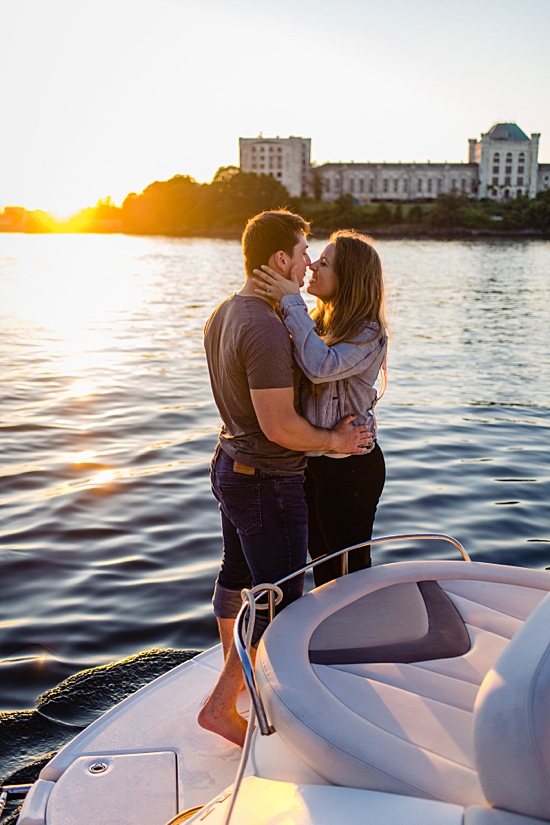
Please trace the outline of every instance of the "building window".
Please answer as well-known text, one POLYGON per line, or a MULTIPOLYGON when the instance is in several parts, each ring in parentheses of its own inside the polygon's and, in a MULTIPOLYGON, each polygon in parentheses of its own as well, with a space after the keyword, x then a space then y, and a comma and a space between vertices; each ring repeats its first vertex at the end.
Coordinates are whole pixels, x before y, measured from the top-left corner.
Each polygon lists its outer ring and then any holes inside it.
POLYGON ((549 181, 549 176, 545 176, 544 181, 544 187, 546 190, 549 186, 550 180, 549 181))
POLYGON ((504 199, 507 200, 508 200, 510 196, 510 192, 509 189, 505 189, 504 194, 504 199))
POLYGON ((494 154, 493 159, 493 163, 497 165, 500 163, 500 155, 498 152, 494 154))
POLYGON ((388 192, 389 186, 389 182, 387 178, 384 178, 383 181, 383 192, 388 192))
POLYGON ((427 184, 427 189, 429 193, 432 193, 432 179, 428 179, 427 184))
POLYGON ((330 180, 331 179, 327 178, 325 180, 325 192, 328 193, 330 192, 330 180))
POLYGON ((277 157, 277 167, 278 169, 282 169, 282 157, 278 156, 280 157, 277 157))
POLYGON ((335 181, 335 190, 338 191, 340 190, 341 186, 341 180, 340 176, 336 176, 335 181))
POLYGON ((371 177, 369 180, 369 191, 370 193, 374 193, 374 178, 371 177))
POLYGON ((440 178, 438 178, 437 183, 437 189, 438 193, 442 193, 443 191, 443 180, 440 178))
POLYGON ((477 189, 477 182, 474 180, 472 180, 471 183, 471 190, 472 194, 475 194, 477 189))
POLYGON ((405 178, 403 181, 403 191, 404 193, 408 193, 409 187, 409 183, 408 178, 405 178))
POLYGON ((350 181, 350 192, 354 193, 353 192, 355 191, 355 182, 354 178, 351 178, 350 181))
POLYGON ((497 196, 497 191, 498 190, 494 189, 492 191, 492 196, 495 197, 497 196))
POLYGON ((277 150, 278 153, 281 153, 282 152, 282 148, 280 147, 278 147, 277 150))
POLYGON ((511 185, 511 178, 510 176, 506 176, 504 181, 505 185, 511 185))
POLYGON ((399 187, 398 186, 399 182, 397 178, 396 177, 393 181, 393 189, 394 193, 397 193, 399 191, 399 187))
POLYGON ((506 163, 512 163, 512 153, 508 152, 506 156, 506 163))
POLYGON ((364 179, 362 178, 360 178, 359 183, 359 190, 362 194, 364 191, 364 179))
POLYGON ((252 168, 255 169, 257 168, 257 164, 256 159, 253 159, 252 162, 252 168))
POLYGON ((269 160, 269 168, 272 169, 273 169, 273 158, 270 157, 269 160))
POLYGON ((252 148, 252 152, 254 153, 256 152, 256 148, 254 145, 252 148))
POLYGON ((493 186, 497 186, 499 182, 499 178, 496 176, 495 175, 492 179, 492 184, 493 186))
POLYGON ((260 149, 260 152, 263 153, 265 152, 265 147, 262 146, 260 149))
POLYGON ((520 197, 522 195, 522 191, 523 190, 519 189, 517 191, 517 197, 520 197))
POLYGON ((512 166, 510 165, 505 167, 505 174, 511 174, 512 170, 512 166))
POLYGON ((518 174, 523 174, 524 172, 524 167, 525 166, 521 165, 519 166, 518 167, 518 174))
POLYGON ((466 179, 463 178, 461 181, 461 188, 462 192, 466 192, 466 183, 467 183, 466 179))
POLYGON ((517 180, 517 184, 518 186, 522 186, 523 184, 523 178, 522 176, 518 176, 517 180))
POLYGON ((417 184, 417 190, 419 193, 422 192, 423 187, 423 183, 422 179, 418 179, 417 184))
POLYGON ((269 152, 271 153, 273 152, 273 148, 271 145, 269 148, 269 152))
POLYGON ((452 190, 455 191, 457 190, 457 181, 456 179, 452 179, 452 190))
POLYGON ((493 166, 493 174, 499 175, 499 166, 497 165, 495 166, 493 166))

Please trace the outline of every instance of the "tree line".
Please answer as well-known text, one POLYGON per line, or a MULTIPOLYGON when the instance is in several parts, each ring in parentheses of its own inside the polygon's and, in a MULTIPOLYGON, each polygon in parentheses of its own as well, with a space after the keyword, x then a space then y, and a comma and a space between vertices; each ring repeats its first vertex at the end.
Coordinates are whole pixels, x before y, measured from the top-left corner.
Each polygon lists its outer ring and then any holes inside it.
MULTIPOLYGON (((196 235, 217 232, 240 233, 249 217, 265 209, 285 207, 297 212, 312 223, 314 228, 330 231, 346 226, 368 231, 380 228, 409 226, 414 230, 470 230, 513 231, 534 230, 540 232, 550 232, 550 191, 539 193, 535 199, 522 196, 509 201, 497 203, 491 199, 475 200, 459 194, 440 195, 430 203, 418 204, 358 204, 350 193, 330 202, 307 198, 291 198, 283 185, 271 176, 241 172, 236 166, 220 167, 210 184, 199 184, 190 176, 178 175, 167 181, 152 183, 140 195, 132 193, 124 200, 119 215, 123 231, 138 234, 196 235)), ((98 205, 96 214, 99 220, 114 217, 116 208, 98 205)))
POLYGON ((19 208, 15 225, 15 212, 3 221, 0 214, 0 230, 36 232, 62 231, 77 232, 122 232, 130 234, 182 236, 239 236, 249 217, 264 210, 285 207, 297 212, 311 222, 314 230, 328 232, 345 227, 374 232, 378 229, 406 234, 441 233, 448 231, 535 232, 550 233, 550 191, 541 192, 533 200, 523 195, 507 202, 496 202, 489 199, 475 200, 459 194, 439 195, 435 201, 419 204, 357 203, 351 194, 344 195, 329 203, 313 198, 291 198, 283 185, 272 176, 241 172, 236 166, 220 167, 210 183, 199 183, 188 175, 177 175, 166 181, 156 181, 145 188, 140 194, 130 193, 119 208, 107 197, 61 225, 43 212, 30 213, 19 208))

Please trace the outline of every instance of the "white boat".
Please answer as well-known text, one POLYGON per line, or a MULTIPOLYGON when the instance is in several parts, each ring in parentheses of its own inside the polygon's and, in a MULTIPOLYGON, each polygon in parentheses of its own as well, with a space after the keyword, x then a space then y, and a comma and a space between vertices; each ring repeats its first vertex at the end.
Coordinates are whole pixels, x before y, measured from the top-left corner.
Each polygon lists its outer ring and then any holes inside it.
MULTIPOLYGON (((85 729, 46 765, 25 800, 18 825, 166 825, 169 821, 215 825, 433 825, 532 825, 550 820, 550 577, 547 571, 469 561, 459 543, 447 536, 423 535, 417 539, 448 539, 462 551, 465 561, 413 561, 384 564, 337 579, 303 596, 274 618, 261 640, 253 672, 243 633, 248 604, 236 623, 236 639, 252 701, 249 730, 244 751, 196 725, 196 716, 223 667, 219 646, 175 668, 135 693, 85 729)), ((375 544, 413 536, 396 536, 371 540, 375 544)), ((243 693, 241 711, 248 714, 249 698, 243 693)))

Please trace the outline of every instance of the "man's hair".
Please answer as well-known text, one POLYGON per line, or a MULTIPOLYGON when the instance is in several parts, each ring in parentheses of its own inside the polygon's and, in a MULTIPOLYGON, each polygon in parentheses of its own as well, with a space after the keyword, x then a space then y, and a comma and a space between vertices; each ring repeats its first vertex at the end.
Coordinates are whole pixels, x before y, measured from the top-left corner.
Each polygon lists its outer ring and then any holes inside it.
POLYGON ((251 278, 254 269, 259 269, 262 264, 267 264, 272 255, 281 250, 292 256, 294 248, 300 239, 300 233, 308 235, 310 228, 309 223, 299 216, 286 210, 281 209, 274 211, 265 211, 249 219, 242 236, 242 246, 246 275, 251 278))

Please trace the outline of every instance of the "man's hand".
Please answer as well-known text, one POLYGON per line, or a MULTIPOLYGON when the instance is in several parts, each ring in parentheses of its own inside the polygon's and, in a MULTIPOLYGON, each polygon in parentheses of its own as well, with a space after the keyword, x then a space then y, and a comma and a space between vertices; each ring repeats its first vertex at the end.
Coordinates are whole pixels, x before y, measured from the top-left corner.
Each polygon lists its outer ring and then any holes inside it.
POLYGON ((338 454, 364 454, 366 447, 372 443, 373 438, 366 424, 354 426, 353 422, 358 417, 354 415, 348 415, 337 424, 331 431, 332 436, 334 440, 334 444, 331 448, 331 452, 338 454))
POLYGON ((290 387, 255 390, 250 391, 251 398, 261 430, 268 439, 288 449, 303 452, 311 451, 320 452, 330 452, 340 454, 364 454, 366 445, 372 443, 372 435, 370 435, 366 424, 355 426, 351 423, 358 417, 353 415, 346 416, 331 430, 312 426, 301 416, 296 413, 294 406, 294 389, 290 387))

